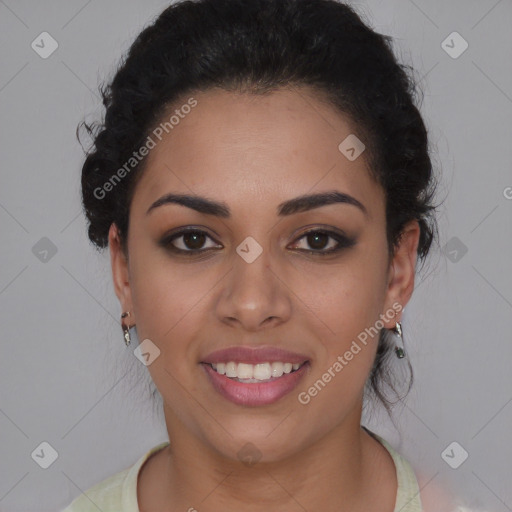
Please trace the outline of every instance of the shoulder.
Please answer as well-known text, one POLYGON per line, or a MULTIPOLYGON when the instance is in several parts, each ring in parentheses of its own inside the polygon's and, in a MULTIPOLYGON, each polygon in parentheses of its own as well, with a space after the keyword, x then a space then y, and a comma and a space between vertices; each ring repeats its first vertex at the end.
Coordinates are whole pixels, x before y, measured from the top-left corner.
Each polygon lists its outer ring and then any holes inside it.
POLYGON ((130 469, 126 469, 109 477, 95 485, 80 495, 65 509, 61 512, 96 512, 100 510, 107 512, 112 511, 122 510, 121 506, 122 502, 122 493, 123 487, 129 473, 130 469))
POLYGON ((93 486, 73 500, 62 512, 98 512, 99 509, 103 512, 138 512, 137 493, 137 483, 140 470, 146 460, 154 453, 167 446, 170 442, 166 441, 155 446, 139 458, 134 465, 107 478, 93 486))
POLYGON ((381 436, 374 433, 369 432, 387 449, 395 464, 398 486, 396 510, 408 511, 435 512, 470 512, 465 509, 459 508, 453 499, 445 488, 433 478, 423 472, 416 471, 407 459, 402 456, 388 441, 381 436))
POLYGON ((445 487, 435 478, 418 472, 418 481, 421 491, 420 496, 422 504, 422 512, 483 512, 485 509, 476 508, 468 503, 462 496, 457 496, 451 491, 445 487))
POLYGON ((423 512, 470 512, 469 509, 462 508, 453 495, 440 483, 436 481, 436 479, 421 472, 417 472, 417 478, 420 489, 420 496, 422 504, 423 512))

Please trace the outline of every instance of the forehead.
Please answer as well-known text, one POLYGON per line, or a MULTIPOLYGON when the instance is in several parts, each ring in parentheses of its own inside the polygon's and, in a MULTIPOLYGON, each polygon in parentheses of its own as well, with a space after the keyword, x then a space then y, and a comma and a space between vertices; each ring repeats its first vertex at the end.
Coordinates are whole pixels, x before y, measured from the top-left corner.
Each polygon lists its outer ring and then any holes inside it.
POLYGON ((177 103, 162 116, 162 124, 150 134, 155 144, 148 154, 145 171, 137 187, 134 198, 134 208, 147 206, 163 194, 176 191, 210 196, 242 208, 249 197, 263 204, 275 197, 277 202, 310 192, 336 189, 354 196, 370 208, 382 200, 382 192, 369 175, 363 153, 352 162, 340 151, 339 146, 347 137, 355 135, 356 129, 347 118, 306 88, 292 90, 282 89, 266 95, 244 94, 215 90, 191 94, 177 103), (191 98, 197 102, 193 108, 181 108, 192 103, 191 98))

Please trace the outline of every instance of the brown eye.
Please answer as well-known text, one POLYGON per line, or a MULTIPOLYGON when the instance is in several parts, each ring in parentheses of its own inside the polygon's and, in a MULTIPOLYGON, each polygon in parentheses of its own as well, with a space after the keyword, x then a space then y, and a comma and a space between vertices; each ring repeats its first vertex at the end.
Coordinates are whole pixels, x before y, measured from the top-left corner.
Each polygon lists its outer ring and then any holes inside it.
POLYGON ((299 248, 299 250, 315 254, 322 255, 331 254, 339 251, 344 248, 352 247, 356 242, 356 240, 348 238, 336 232, 323 230, 312 230, 302 235, 297 241, 304 240, 308 247, 304 248, 299 248))
POLYGON ((308 241, 309 246, 316 250, 320 250, 325 248, 328 244, 330 236, 325 233, 321 232, 313 232, 306 235, 307 243, 308 241))
POLYGON ((206 251, 216 246, 214 244, 205 247, 205 243, 209 240, 213 240, 206 232, 195 229, 189 229, 185 230, 182 230, 164 238, 159 242, 159 245, 173 252, 191 255, 206 251))
POLYGON ((183 244, 188 248, 194 250, 201 249, 205 242, 206 237, 203 233, 195 232, 190 232, 182 235, 183 240, 183 244))

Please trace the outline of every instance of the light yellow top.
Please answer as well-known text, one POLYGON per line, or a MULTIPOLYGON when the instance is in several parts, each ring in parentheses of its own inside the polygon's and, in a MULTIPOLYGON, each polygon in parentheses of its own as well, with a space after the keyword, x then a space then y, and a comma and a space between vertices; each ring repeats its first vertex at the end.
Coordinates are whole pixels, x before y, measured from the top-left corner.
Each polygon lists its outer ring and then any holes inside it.
MULTIPOLYGON (((137 480, 139 471, 144 463, 152 454, 168 445, 168 442, 163 442, 150 450, 145 454, 132 466, 104 480, 77 497, 63 512, 139 512, 137 497, 137 480)), ((408 461, 392 448, 387 441, 373 432, 369 432, 388 450, 395 464, 398 483, 397 495, 394 512, 422 512, 418 483, 414 472, 408 461)))

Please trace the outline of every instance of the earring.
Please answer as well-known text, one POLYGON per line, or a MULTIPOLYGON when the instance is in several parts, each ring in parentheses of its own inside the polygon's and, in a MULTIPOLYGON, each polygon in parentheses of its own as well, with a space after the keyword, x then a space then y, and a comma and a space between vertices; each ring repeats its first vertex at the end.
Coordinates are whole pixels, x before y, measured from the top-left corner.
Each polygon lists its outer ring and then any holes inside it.
POLYGON ((131 339, 129 329, 134 326, 128 326, 123 323, 122 319, 127 317, 130 316, 130 312, 123 312, 121 316, 121 324, 123 332, 125 343, 127 347, 130 345, 131 339))
POLYGON ((396 322, 395 327, 391 329, 398 337, 402 343, 401 347, 396 344, 395 346, 395 350, 396 356, 400 359, 404 358, 405 356, 405 351, 403 345, 403 338, 401 324, 400 322, 396 322))

